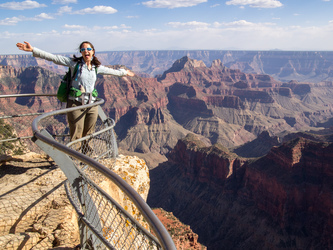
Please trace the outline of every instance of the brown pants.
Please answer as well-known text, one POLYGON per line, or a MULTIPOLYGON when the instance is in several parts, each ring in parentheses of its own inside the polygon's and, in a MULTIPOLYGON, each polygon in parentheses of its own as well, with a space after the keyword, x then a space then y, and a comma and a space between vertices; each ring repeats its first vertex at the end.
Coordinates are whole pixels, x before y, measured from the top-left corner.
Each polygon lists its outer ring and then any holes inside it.
MULTIPOLYGON (((98 106, 94 106, 94 107, 76 110, 71 112, 67 113, 67 117, 69 125, 70 131, 70 135, 71 141, 78 139, 90 134, 94 133, 95 129, 96 122, 98 117, 98 106)), ((67 107, 73 107, 80 106, 80 103, 72 100, 68 100, 67 107)))

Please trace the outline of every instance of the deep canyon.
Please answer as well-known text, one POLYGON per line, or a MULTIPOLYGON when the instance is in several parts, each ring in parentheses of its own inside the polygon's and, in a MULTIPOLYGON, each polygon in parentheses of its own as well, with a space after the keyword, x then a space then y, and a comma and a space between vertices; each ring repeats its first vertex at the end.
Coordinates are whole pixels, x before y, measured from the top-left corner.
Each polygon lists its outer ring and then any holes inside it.
MULTIPOLYGON (((137 51, 133 52, 107 52, 98 54, 104 64, 131 68, 137 76, 120 78, 109 76, 99 76, 96 87, 105 102, 102 108, 117 124, 115 128, 119 147, 122 151, 140 155, 145 158, 150 169, 151 185, 147 203, 152 207, 159 207, 171 212, 184 223, 188 224, 199 237, 199 242, 211 249, 331 249, 333 229, 332 143, 333 93, 333 52, 230 51, 137 51)), ((23 93, 56 93, 64 69, 28 55, 0 56, 0 86, 2 94, 23 93)), ((36 96, 24 102, 17 100, 10 105, 1 99, 1 113, 27 109, 46 112, 58 105, 54 101, 42 102, 36 96)))

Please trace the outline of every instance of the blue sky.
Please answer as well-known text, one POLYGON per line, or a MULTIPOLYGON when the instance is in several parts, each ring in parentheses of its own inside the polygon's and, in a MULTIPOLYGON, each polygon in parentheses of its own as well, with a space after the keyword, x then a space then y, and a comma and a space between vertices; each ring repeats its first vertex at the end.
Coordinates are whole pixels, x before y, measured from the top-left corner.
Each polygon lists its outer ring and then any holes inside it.
POLYGON ((15 43, 26 41, 39 48, 54 53, 74 52, 81 41, 87 40, 93 43, 97 51, 140 50, 270 50, 278 49, 283 50, 333 50, 333 0, 193 0, 23 0, 0 0, 0 42, 2 49, 0 54, 16 54, 23 53, 16 48, 15 43))

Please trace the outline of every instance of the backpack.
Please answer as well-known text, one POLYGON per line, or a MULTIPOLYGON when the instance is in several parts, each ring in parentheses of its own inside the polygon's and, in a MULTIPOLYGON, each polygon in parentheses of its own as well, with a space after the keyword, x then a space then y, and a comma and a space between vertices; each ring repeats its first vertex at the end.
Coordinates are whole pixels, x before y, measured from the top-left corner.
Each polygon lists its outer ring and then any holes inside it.
POLYGON ((75 66, 73 76, 71 75, 71 71, 70 67, 69 69, 62 79, 59 87, 57 93, 57 97, 60 102, 67 102, 68 97, 72 80, 73 80, 78 70, 79 66, 79 61, 75 66))

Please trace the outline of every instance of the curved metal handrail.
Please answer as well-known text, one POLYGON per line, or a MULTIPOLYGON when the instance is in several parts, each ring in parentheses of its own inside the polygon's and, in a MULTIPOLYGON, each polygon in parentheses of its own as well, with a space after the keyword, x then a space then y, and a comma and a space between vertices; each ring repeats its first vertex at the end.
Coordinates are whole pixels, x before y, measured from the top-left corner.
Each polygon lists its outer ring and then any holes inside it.
POLYGON ((56 115, 63 114, 79 109, 92 107, 94 106, 103 104, 104 100, 100 99, 94 103, 72 108, 68 108, 60 110, 53 111, 39 116, 33 120, 32 127, 33 132, 35 138, 60 151, 90 166, 108 178, 124 192, 128 197, 135 205, 141 213, 150 226, 157 237, 161 246, 165 249, 176 249, 174 244, 168 232, 160 221, 140 195, 125 181, 119 176, 112 171, 101 164, 95 160, 67 146, 60 143, 45 135, 42 130, 38 130, 38 125, 40 121, 48 117, 56 115))
MULTIPOLYGON (((51 96, 56 96, 56 94, 40 94, 33 93, 29 94, 16 94, 0 95, 0 99, 8 98, 23 97, 41 96, 42 97, 46 96, 53 97, 51 96)), ((35 116, 43 114, 44 113, 39 112, 38 113, 20 114, 16 114, 8 116, 4 115, 0 116, 0 119, 8 119, 20 117, 35 116)), ((23 139, 27 139, 32 138, 32 134, 31 136, 19 136, 15 138, 0 139, 0 142, 14 141, 23 139)))
POLYGON ((12 94, 4 95, 0 95, 0 98, 4 98, 19 97, 23 97, 38 96, 57 96, 57 94, 45 94, 47 93, 43 94, 45 93, 40 94, 36 93, 30 93, 28 94, 12 94))

